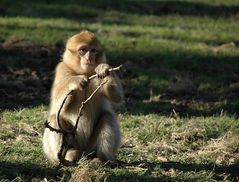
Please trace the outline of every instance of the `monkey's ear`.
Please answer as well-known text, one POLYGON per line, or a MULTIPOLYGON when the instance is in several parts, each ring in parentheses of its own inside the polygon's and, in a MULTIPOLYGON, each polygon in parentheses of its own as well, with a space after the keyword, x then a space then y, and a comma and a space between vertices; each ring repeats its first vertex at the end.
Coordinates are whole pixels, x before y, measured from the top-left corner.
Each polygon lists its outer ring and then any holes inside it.
POLYGON ((79 34, 88 34, 92 36, 94 36, 96 35, 92 32, 88 30, 81 30, 79 34))

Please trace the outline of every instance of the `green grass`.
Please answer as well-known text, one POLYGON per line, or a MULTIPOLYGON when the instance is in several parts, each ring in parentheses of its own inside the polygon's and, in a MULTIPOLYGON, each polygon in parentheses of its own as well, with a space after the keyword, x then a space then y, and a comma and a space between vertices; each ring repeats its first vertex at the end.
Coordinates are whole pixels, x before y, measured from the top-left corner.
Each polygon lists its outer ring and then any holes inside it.
MULTIPOLYGON (((236 168, 233 164, 238 163, 239 135, 239 124, 236 118, 224 115, 216 117, 201 117, 183 118, 172 116, 161 116, 157 114, 141 115, 136 116, 127 114, 120 114, 119 118, 123 134, 123 146, 119 152, 118 159, 128 164, 125 168, 103 169, 109 181, 122 180, 133 181, 136 179, 140 181, 149 180, 153 181, 162 180, 197 180, 202 179, 206 180, 221 179, 229 179, 236 176, 235 172, 236 168)), ((46 107, 37 107, 27 110, 22 110, 10 112, 17 118, 13 119, 9 111, 2 112, 1 136, 0 134, 1 146, 0 151, 2 155, 1 160, 2 173, 0 178, 11 180, 18 176, 21 179, 31 179, 39 180, 45 177, 48 179, 53 178, 54 174, 58 174, 62 178, 69 179, 69 172, 74 172, 75 168, 69 168, 65 167, 59 171, 57 170, 47 161, 42 152, 41 136, 42 126, 38 123, 45 120, 46 107), (30 121, 31 110, 35 110, 38 116, 30 121), (17 120, 18 115, 23 116, 17 120), (52 177, 45 176, 49 173, 52 177), (33 169, 33 173, 28 171, 33 169)), ((87 168, 87 163, 80 161, 82 166, 87 168)))
MULTIPOLYGON (((27 40, 38 46, 50 46, 58 48, 58 43, 63 44, 69 37, 83 29, 88 29, 96 33, 105 46, 109 63, 115 66, 122 64, 126 64, 128 72, 123 79, 126 99, 124 107, 117 112, 123 135, 122 146, 119 151, 118 160, 123 161, 125 166, 113 169, 107 168, 92 170, 85 159, 79 160, 79 167, 63 167, 59 169, 49 163, 43 154, 41 140, 43 129, 43 124, 47 117, 48 103, 48 96, 35 93, 32 87, 26 89, 30 96, 25 98, 26 104, 17 103, 20 92, 0 87, 0 93, 3 97, 0 110, 0 179, 4 181, 41 181, 45 179, 53 181, 68 181, 72 174, 84 175, 84 177, 112 181, 237 181, 239 166, 239 127, 238 116, 239 101, 238 97, 239 67, 238 33, 239 29, 239 4, 237 0, 222 0, 212 1, 206 0, 156 1, 111 1, 107 0, 97 1, 53 1, 49 2, 43 0, 35 2, 24 0, 14 2, 5 0, 0 0, 0 40, 2 44, 18 40, 27 40), (3 103, 10 101, 16 104, 6 108, 3 103), (223 48, 218 47, 232 42, 234 45, 223 48), (9 98, 9 93, 17 96, 9 98)), ((56 53, 51 56, 40 56, 30 49, 7 50, 4 46, 0 46, 1 63, 0 68, 2 80, 13 81, 26 80, 27 74, 39 76, 35 80, 40 80, 41 85, 45 84, 44 79, 49 77, 49 72, 53 73, 56 62, 62 52, 56 53), (27 70, 23 74, 15 72, 30 68, 30 74, 27 70), (18 77, 10 77, 14 73, 18 77)), ((45 86, 45 92, 50 93, 50 86, 45 86)))

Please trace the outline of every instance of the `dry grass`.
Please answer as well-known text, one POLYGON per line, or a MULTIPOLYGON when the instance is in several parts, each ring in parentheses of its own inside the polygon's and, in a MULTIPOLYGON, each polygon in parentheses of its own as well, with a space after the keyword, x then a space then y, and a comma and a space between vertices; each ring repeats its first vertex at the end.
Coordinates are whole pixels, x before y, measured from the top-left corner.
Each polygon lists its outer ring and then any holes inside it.
POLYGON ((97 167, 92 165, 91 161, 88 161, 84 158, 83 158, 78 162, 79 164, 79 165, 74 171, 71 175, 69 182, 96 182, 105 181, 107 180, 107 176, 105 172, 105 171, 102 170, 102 167, 97 167))

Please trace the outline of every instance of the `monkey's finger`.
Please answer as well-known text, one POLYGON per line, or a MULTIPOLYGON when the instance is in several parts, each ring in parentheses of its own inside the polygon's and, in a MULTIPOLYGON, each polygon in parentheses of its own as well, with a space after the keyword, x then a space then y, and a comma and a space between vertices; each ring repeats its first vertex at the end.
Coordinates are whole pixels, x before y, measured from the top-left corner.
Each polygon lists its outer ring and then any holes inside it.
POLYGON ((109 75, 110 75, 110 73, 109 69, 106 69, 100 73, 100 78, 102 79, 109 75))
POLYGON ((98 78, 103 79, 104 77, 104 73, 99 73, 97 74, 98 78))
POLYGON ((106 77, 106 73, 105 70, 102 74, 102 78, 105 78, 106 77))

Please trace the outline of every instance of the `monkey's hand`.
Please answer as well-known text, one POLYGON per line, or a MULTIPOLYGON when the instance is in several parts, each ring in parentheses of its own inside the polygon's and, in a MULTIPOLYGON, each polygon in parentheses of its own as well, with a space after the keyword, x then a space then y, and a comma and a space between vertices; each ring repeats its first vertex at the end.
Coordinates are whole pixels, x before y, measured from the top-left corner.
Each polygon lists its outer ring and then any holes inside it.
POLYGON ((103 79, 104 78, 110 74, 109 70, 111 67, 107 64, 99 64, 95 69, 95 71, 98 77, 99 78, 103 79))
POLYGON ((78 89, 82 90, 84 89, 88 86, 89 82, 88 78, 84 75, 78 75, 80 76, 76 76, 72 77, 72 80, 69 86, 70 91, 71 90, 76 90, 78 89))
POLYGON ((80 85, 82 89, 88 88, 87 87, 89 83, 89 81, 87 77, 86 76, 82 76, 80 80, 80 85))

